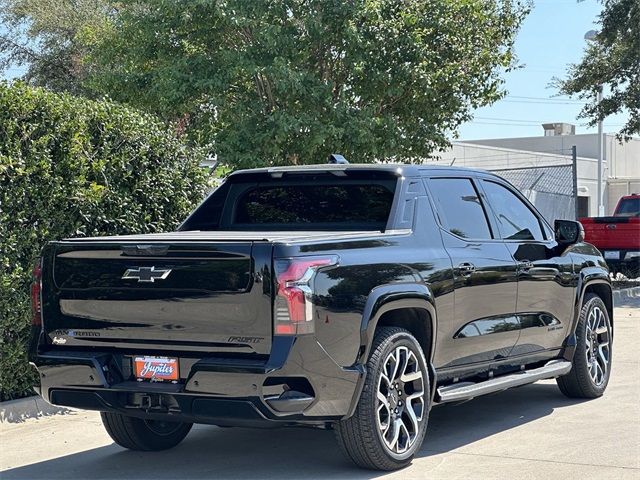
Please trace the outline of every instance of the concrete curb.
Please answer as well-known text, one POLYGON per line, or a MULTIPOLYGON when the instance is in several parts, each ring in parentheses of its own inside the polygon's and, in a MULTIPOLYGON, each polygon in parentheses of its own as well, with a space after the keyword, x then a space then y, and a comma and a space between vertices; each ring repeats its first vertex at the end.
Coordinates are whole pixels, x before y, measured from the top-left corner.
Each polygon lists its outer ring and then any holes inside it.
POLYGON ((4 402, 0 402, 0 423, 21 423, 28 419, 68 413, 72 411, 71 409, 55 406, 48 403, 39 396, 28 397, 4 402))
POLYGON ((630 300, 636 299, 640 299, 640 286, 636 287, 632 287, 613 291, 613 298, 615 306, 622 306, 630 300))

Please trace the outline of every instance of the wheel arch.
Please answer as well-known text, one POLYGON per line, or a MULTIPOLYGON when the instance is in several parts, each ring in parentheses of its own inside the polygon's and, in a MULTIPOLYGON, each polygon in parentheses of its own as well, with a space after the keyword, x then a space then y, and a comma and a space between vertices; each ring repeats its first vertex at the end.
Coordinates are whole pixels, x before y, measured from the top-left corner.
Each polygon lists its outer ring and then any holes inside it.
POLYGON ((576 330, 580 313, 585 297, 588 293, 593 293, 602 299, 607 311, 611 325, 611 333, 613 338, 614 332, 613 305, 613 293, 610 280, 606 271, 599 268, 588 268, 580 272, 577 285, 573 319, 570 331, 564 343, 564 352, 563 357, 572 362, 576 347, 576 330))
POLYGON ((609 277, 609 273, 606 269, 599 267, 588 267, 582 269, 578 276, 578 283, 576 291, 575 306, 573 318, 573 324, 570 332, 574 334, 584 299, 587 293, 593 293, 599 296, 605 304, 609 318, 613 326, 613 291, 609 277))
POLYGON ((362 374, 359 379, 347 415, 343 418, 349 418, 354 412, 361 394, 367 374, 365 367, 377 328, 384 326, 395 326, 407 329, 415 336, 424 351, 427 364, 432 399, 435 392, 436 379, 432 361, 435 348, 437 318, 434 297, 429 287, 423 284, 405 283, 377 287, 372 290, 366 302, 361 324, 361 343, 356 364, 361 366, 362 374))
POLYGON ((420 342, 429 364, 433 358, 437 328, 436 323, 437 319, 434 296, 429 287, 423 284, 396 284, 374 288, 371 292, 365 305, 360 329, 361 347, 357 361, 362 364, 366 363, 375 333, 378 326, 397 326, 408 329, 420 342))
POLYGON ((613 325, 613 293, 610 279, 607 270, 599 267, 589 267, 583 269, 580 273, 578 280, 575 308, 575 313, 571 332, 575 334, 575 329, 579 316, 580 310, 583 304, 585 296, 589 293, 593 293, 600 297, 604 303, 607 309, 612 327, 613 325))
POLYGON ((612 328, 614 323, 613 312, 613 297, 611 285, 605 281, 593 281, 585 286, 582 296, 580 306, 584 300, 584 298, 588 293, 592 293, 601 298, 607 310, 612 328))

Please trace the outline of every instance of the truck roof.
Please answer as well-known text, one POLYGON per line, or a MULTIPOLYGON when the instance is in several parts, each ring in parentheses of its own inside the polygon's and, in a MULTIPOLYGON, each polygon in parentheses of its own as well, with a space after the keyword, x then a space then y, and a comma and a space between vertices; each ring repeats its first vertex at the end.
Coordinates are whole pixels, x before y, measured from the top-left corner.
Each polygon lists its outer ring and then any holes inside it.
POLYGON ((321 164, 294 166, 286 166, 249 169, 235 171, 231 176, 246 174, 270 174, 289 173, 357 171, 363 172, 367 171, 382 172, 386 172, 398 176, 419 176, 432 171, 437 172, 449 171, 453 173, 472 172, 476 172, 491 173, 480 169, 475 169, 464 167, 456 167, 445 165, 421 164, 408 164, 388 163, 386 164, 321 164))

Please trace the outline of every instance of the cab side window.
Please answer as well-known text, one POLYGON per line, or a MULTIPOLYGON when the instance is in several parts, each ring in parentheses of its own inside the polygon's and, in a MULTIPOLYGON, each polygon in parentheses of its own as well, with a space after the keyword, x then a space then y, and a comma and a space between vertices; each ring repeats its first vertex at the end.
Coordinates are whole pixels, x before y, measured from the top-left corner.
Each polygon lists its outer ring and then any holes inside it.
POLYGON ((491 239, 492 235, 480 197, 471 180, 467 178, 431 178, 428 183, 435 203, 440 222, 446 230, 460 237, 468 239, 491 239))
POLYGON ((482 184, 486 194, 488 202, 495 213, 497 222, 502 238, 508 240, 545 240, 539 219, 527 205, 517 196, 507 188, 499 183, 483 179, 482 184))

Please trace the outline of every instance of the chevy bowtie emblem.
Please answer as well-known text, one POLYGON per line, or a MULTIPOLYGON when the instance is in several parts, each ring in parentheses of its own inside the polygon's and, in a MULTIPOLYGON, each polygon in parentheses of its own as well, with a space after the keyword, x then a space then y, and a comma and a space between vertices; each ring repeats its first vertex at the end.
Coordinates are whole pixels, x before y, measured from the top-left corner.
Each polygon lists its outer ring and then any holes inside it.
POLYGON ((121 279, 130 280, 137 280, 138 283, 147 282, 153 283, 157 280, 165 280, 172 271, 171 269, 157 269, 153 266, 149 267, 139 267, 127 269, 121 279))

